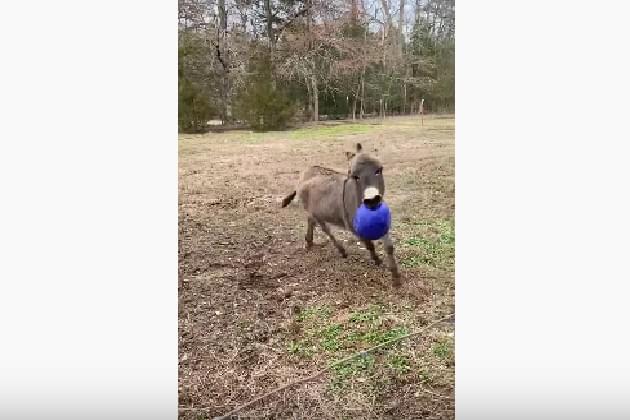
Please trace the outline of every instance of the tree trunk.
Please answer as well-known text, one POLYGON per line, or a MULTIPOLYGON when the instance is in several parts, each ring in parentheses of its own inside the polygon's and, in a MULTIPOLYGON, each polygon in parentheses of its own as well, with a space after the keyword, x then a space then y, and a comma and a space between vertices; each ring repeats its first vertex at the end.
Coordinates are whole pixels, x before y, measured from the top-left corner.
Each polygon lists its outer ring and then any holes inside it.
POLYGON ((270 50, 273 50, 274 45, 273 32, 272 19, 271 0, 264 0, 264 4, 266 16, 267 24, 267 34, 269 45, 270 50))
POLYGON ((241 21, 242 30, 244 33, 247 29, 247 24, 248 20, 247 11, 242 5, 237 2, 241 21))
POLYGON ((317 79, 315 75, 312 75, 312 80, 313 102, 313 121, 318 121, 318 90, 317 79))
POLYGON ((398 41, 399 45, 398 52, 400 59, 402 59, 404 55, 404 45, 405 37, 404 39, 405 16, 405 12, 404 12, 406 0, 400 0, 399 7, 399 20, 398 41))
POLYGON ((225 7, 225 0, 219 0, 218 2, 219 22, 220 23, 219 27, 222 33, 222 37, 224 37, 227 31, 227 17, 225 7))
MULTIPOLYGON (((397 36, 391 37, 393 26, 393 21, 392 16, 389 9, 389 4, 387 0, 381 0, 381 2, 385 19, 383 38, 383 44, 386 36, 391 48, 396 51, 398 50, 398 45, 397 36)), ((383 45, 384 49, 383 54, 385 61, 385 49, 384 45, 383 45)))
POLYGON ((358 9, 357 0, 351 0, 351 22, 353 26, 356 26, 358 22, 358 9))
POLYGON ((383 52, 382 60, 383 70, 387 69, 386 68, 386 64, 385 59, 386 55, 385 42, 385 25, 384 23, 383 27, 381 43, 381 47, 383 52))
POLYGON ((407 95, 406 82, 403 82, 403 97, 402 110, 402 114, 406 114, 406 109, 407 95))
POLYGON ((356 119, 356 106, 358 101, 359 91, 361 87, 362 81, 362 77, 361 75, 361 79, 357 85, 355 92, 353 92, 353 99, 352 120, 355 121, 356 119))
MULTIPOLYGON (((365 56, 364 59, 361 75, 361 89, 360 112, 360 119, 364 119, 365 101, 365 81, 366 63, 365 56)), ((364 31, 364 45, 368 45, 368 41, 367 37, 368 29, 367 24, 364 31)), ((362 0, 363 11, 365 9, 364 5, 362 0)))
MULTIPOLYGON (((313 61, 309 63, 312 70, 309 93, 309 103, 312 103, 312 121, 318 121, 318 95, 317 82, 315 74, 315 62, 313 61)), ((306 0, 306 4, 307 10, 305 18, 306 22, 306 27, 307 51, 311 52, 313 44, 312 33, 311 34, 313 16, 312 7, 312 0, 306 0)), ((307 87, 309 84, 307 79, 307 81, 307 87)))
POLYGON ((363 119, 364 117, 364 108, 365 80, 364 75, 365 71, 365 67, 364 67, 361 79, 361 93, 360 112, 360 118, 363 119))
POLYGON ((222 101, 221 106, 221 116, 222 124, 225 124, 230 117, 231 113, 229 103, 229 85, 228 74, 229 70, 227 60, 228 54, 224 53, 228 51, 227 38, 227 16, 225 6, 225 0, 218 0, 219 23, 219 27, 217 43, 217 55, 221 62, 223 71, 222 73, 221 86, 220 92, 222 101))
POLYGON ((306 105, 305 116, 307 116, 311 114, 312 93, 311 92, 311 84, 307 76, 305 76, 305 82, 307 89, 307 101, 306 105))
POLYGON ((381 2, 383 9, 384 16, 386 17, 387 28, 388 33, 392 26, 392 18, 391 14, 389 10, 389 5, 387 1, 388 0, 381 0, 381 2))

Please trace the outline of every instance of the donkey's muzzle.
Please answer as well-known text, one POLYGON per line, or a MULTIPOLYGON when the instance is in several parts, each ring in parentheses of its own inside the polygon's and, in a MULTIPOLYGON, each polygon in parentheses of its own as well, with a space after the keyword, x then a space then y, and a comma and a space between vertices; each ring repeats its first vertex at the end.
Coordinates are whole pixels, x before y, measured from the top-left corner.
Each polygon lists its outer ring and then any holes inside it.
POLYGON ((382 197, 378 189, 374 187, 368 187, 364 192, 363 203, 369 207, 373 207, 381 203, 382 197))
POLYGON ((378 195, 371 199, 364 199, 364 204, 369 207, 374 207, 381 203, 382 201, 382 199, 380 195, 378 195))

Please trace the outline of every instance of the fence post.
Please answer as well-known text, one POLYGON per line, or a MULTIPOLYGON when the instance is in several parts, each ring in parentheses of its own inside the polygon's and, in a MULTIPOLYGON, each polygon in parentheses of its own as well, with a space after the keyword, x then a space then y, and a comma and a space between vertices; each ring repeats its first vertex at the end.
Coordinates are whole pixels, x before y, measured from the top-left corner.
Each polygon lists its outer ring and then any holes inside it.
POLYGON ((424 123, 423 125, 424 108, 423 103, 424 105, 424 98, 422 98, 421 101, 419 108, 419 111, 421 115, 421 124, 423 127, 424 123))

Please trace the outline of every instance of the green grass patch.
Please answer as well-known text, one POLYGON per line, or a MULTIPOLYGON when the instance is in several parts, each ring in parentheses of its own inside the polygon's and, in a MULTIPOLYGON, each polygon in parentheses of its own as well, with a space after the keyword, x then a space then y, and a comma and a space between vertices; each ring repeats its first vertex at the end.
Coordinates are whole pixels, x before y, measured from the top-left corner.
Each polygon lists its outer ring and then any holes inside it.
POLYGON ((453 347, 451 343, 447 341, 441 341, 434 344, 433 349, 433 353, 438 357, 442 359, 448 359, 452 357, 453 351, 453 347))
POLYGON ((351 376, 357 376, 358 374, 366 372, 374 368, 375 363, 375 359, 373 355, 367 354, 365 356, 361 356, 347 362, 334 366, 332 369, 339 378, 346 379, 351 376))
POLYGON ((400 374, 405 374, 411 370, 411 364, 408 356, 401 354, 394 354, 389 357, 387 363, 388 367, 393 370, 400 374))
POLYGON ((401 265, 407 268, 412 268, 422 266, 422 265, 435 266, 436 261, 432 258, 428 256, 424 255, 412 255, 407 257, 406 257, 401 260, 401 265))
POLYGON ((346 388, 350 381, 359 378, 366 382, 368 376, 374 374, 376 361, 373 355, 367 354, 344 363, 337 365, 332 368, 333 376, 331 379, 330 386, 333 391, 340 391, 346 388))
POLYGON ((383 307, 379 305, 371 305, 367 308, 355 312, 350 315, 349 321, 353 323, 369 323, 379 319, 383 312, 383 307))
POLYGON ((367 133, 382 127, 383 126, 363 123, 342 123, 338 124, 324 124, 281 131, 255 132, 247 132, 239 131, 224 133, 223 136, 229 141, 238 141, 246 144, 261 142, 268 140, 278 139, 297 140, 312 140, 334 138, 343 136, 367 133))
POLYGON ((292 341, 287 347, 287 351, 294 356, 301 358, 312 358, 316 350, 316 348, 313 344, 306 340, 299 340, 297 341, 292 341))
POLYGON ((396 328, 386 329, 372 328, 366 331, 352 331, 345 336, 344 339, 345 348, 356 347, 354 348, 369 346, 379 345, 408 334, 408 330, 405 326, 395 327, 396 328))
POLYGON ((423 369, 420 369, 419 373, 420 379, 423 384, 430 384, 433 382, 433 378, 432 377, 427 370, 423 369))
POLYGON ((288 138, 293 139, 309 139, 341 136, 359 134, 370 132, 379 127, 375 125, 360 123, 347 124, 328 125, 321 125, 310 127, 296 129, 289 132, 288 138))
POLYGON ((408 237, 403 241, 404 255, 401 259, 401 265, 408 268, 423 266, 427 266, 437 268, 450 268, 454 267, 455 237, 454 224, 452 220, 440 220, 436 221, 418 221, 408 224, 408 237))
POLYGON ((324 306, 310 307, 303 310, 298 314, 297 319, 300 322, 312 320, 326 320, 330 318, 332 314, 332 310, 329 306, 325 305, 324 306))
POLYGON ((325 351, 332 352, 342 349, 342 343, 339 338, 342 331, 342 326, 339 324, 334 324, 324 328, 321 332, 321 336, 320 345, 325 351))
MULTIPOLYGON (((329 306, 315 306, 307 308, 294 316, 302 323, 301 336, 287 345, 287 352, 294 358, 310 359, 329 364, 336 360, 340 360, 355 353, 393 340, 409 333, 409 329, 403 322, 391 318, 388 314, 393 310, 396 314, 398 310, 409 311, 403 307, 372 304, 355 310, 341 321, 336 317, 332 320, 333 312, 329 306)), ((413 363, 404 348, 395 343, 396 348, 382 348, 370 353, 366 353, 352 360, 332 368, 333 373, 329 382, 330 390, 337 394, 345 392, 358 386, 366 389, 378 386, 381 381, 394 375, 408 374, 413 368, 413 363)))
POLYGON ((385 331, 381 330, 372 330, 364 333, 362 337, 365 342, 375 345, 382 344, 405 335, 409 333, 406 327, 397 327, 385 331))

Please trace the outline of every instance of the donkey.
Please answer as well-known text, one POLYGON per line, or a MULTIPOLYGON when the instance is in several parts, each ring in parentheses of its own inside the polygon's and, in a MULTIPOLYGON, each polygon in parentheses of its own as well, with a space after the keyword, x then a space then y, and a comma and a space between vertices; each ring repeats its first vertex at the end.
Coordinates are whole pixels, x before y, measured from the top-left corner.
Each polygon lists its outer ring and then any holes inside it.
MULTIPOLYGON (((332 233, 328 224, 336 226, 351 232, 357 236, 352 223, 355 213, 363 202, 366 206, 377 206, 383 199, 385 191, 383 165, 376 159, 363 152, 361 144, 356 143, 356 153, 347 152, 346 156, 348 160, 348 171, 347 175, 329 168, 318 166, 312 166, 303 172, 295 190, 285 197, 282 202, 282 208, 286 207, 297 195, 307 213, 307 229, 305 237, 305 249, 311 249, 313 242, 313 231, 317 224, 328 237, 344 259, 347 255, 346 251, 332 233)), ((394 254, 393 242, 388 234, 382 238, 394 286, 400 286, 400 276, 394 254)), ((374 243, 369 240, 362 240, 370 254, 372 259, 377 265, 381 265, 381 260, 376 253, 374 243)))

